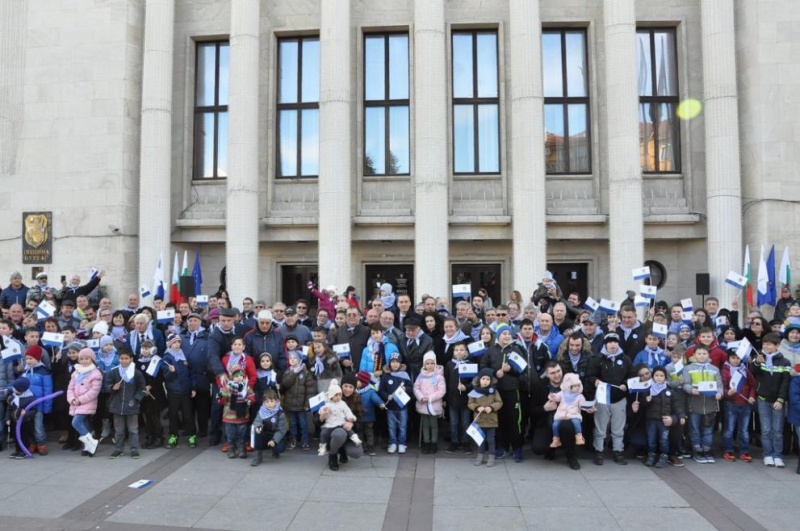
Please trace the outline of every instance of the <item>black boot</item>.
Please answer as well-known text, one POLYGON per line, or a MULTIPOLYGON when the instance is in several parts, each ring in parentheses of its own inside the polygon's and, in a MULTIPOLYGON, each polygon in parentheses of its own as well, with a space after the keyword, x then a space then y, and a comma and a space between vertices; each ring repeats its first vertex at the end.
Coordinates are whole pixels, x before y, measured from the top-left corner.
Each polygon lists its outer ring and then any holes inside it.
POLYGON ((262 462, 262 450, 257 450, 256 452, 256 456, 251 463, 250 467, 251 466, 256 467, 254 466, 259 466, 262 462))
POLYGON ((333 454, 334 455, 329 455, 328 459, 328 463, 329 469, 333 471, 337 471, 339 470, 339 466, 338 459, 337 455, 333 454))
POLYGON ((338 453, 339 455, 339 463, 344 464, 348 463, 349 459, 346 452, 344 444, 340 449, 338 453))
POLYGON ((430 442, 429 453, 434 454, 436 454, 438 451, 438 442, 432 442, 431 444, 430 442))

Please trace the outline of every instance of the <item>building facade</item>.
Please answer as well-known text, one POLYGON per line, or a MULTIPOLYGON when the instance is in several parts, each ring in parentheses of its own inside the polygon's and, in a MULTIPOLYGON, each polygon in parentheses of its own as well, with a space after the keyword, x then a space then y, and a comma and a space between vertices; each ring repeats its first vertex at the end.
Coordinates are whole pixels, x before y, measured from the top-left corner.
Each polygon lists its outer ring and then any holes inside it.
POLYGON ((754 263, 760 244, 800 245, 795 229, 800 191, 796 160, 800 154, 800 4, 790 0, 138 0, 6 0, 0 4, 0 180, 3 184, 0 270, 21 270, 21 212, 53 212, 53 275, 104 266, 119 297, 150 283, 161 252, 169 268, 174 251, 201 252, 206 293, 215 291, 224 267, 232 299, 258 294, 270 300, 297 297, 309 276, 318 274, 321 285, 355 286, 362 292, 387 279, 401 291, 445 295, 457 282, 489 287, 497 303, 514 288, 529 296, 546 267, 554 271, 562 286, 617 300, 635 286, 630 269, 651 263, 662 298, 672 300, 694 294, 696 273, 710 273, 711 292, 726 302, 737 293, 722 283, 729 270, 741 271, 744 245, 749 243, 754 263))

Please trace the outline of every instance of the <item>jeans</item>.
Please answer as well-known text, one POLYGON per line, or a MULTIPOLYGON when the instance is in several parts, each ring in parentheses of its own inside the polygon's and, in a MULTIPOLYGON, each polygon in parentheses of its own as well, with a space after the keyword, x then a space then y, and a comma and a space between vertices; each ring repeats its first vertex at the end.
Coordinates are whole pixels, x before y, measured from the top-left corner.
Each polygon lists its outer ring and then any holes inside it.
POLYGON ((759 399, 757 402, 758 411, 760 419, 760 424, 762 447, 764 457, 782 458, 783 446, 783 430, 785 418, 785 410, 776 411, 773 407, 774 403, 769 402, 759 399))
POLYGON ((232 447, 238 447, 243 450, 245 444, 248 431, 248 427, 246 423, 239 424, 229 423, 224 423, 225 433, 228 444, 232 447))
POLYGON ((659 453, 659 448, 661 454, 667 455, 669 452, 669 446, 670 428, 664 425, 663 419, 647 419, 647 427, 648 453, 659 453))
POLYGON ((387 409, 387 414, 389 434, 389 444, 395 444, 406 445, 407 435, 408 409, 392 410, 387 409))
POLYGON ((751 413, 751 406, 747 404, 738 405, 728 401, 725 406, 725 422, 722 437, 722 445, 725 452, 733 452, 734 447, 733 442, 733 436, 735 432, 738 433, 738 439, 739 451, 743 453, 749 452, 750 435, 749 434, 749 421, 751 413))
MULTIPOLYGON (((572 425, 574 429, 576 434, 582 434, 582 428, 581 419, 577 419, 573 418, 574 419, 563 419, 565 420, 569 420, 572 425)), ((564 420, 560 419, 554 419, 553 421, 552 430, 555 436, 559 431, 559 427, 562 421, 564 420)))
POLYGON ((690 421, 690 438, 692 446, 696 451, 710 451, 713 437, 713 428, 716 416, 716 413, 700 414, 702 413, 690 413, 689 419, 690 421))
POLYGON ((126 428, 129 435, 130 450, 139 450, 138 414, 123 415, 113 414, 113 421, 116 441, 115 449, 121 452, 124 447, 126 428))
POLYGON ((73 428, 78 432, 80 436, 84 436, 90 432, 87 417, 90 415, 80 414, 74 415, 71 423, 73 428))
POLYGON ((466 430, 472 422, 472 413, 469 409, 451 405, 449 408, 450 435, 452 443, 461 443, 465 445, 469 444, 470 439, 466 434, 466 430))
POLYGON ((484 428, 483 431, 484 431, 485 439, 479 449, 479 454, 487 451, 489 455, 495 455, 496 451, 495 438, 495 428, 484 428))
POLYGON ((298 442, 298 426, 300 433, 300 439, 301 445, 309 445, 309 436, 306 412, 304 411, 289 411, 287 413, 289 421, 291 437, 293 441, 298 442))
POLYGON ((44 426, 44 413, 37 409, 34 418, 34 442, 37 444, 45 444, 47 435, 44 426))

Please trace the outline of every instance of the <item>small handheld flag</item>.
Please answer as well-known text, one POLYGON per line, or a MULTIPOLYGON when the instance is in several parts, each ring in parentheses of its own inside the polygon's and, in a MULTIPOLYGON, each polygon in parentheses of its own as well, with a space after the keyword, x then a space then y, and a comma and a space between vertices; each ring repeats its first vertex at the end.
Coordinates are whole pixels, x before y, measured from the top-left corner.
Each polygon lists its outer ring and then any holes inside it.
POLYGON ((324 406, 326 402, 326 394, 324 391, 320 393, 309 398, 309 407, 312 412, 316 412, 320 410, 324 406))
POLYGON ((655 299, 657 292, 657 286, 641 285, 639 289, 641 296, 650 299, 655 299))
POLYGON ((463 363, 458 366, 458 374, 459 378, 474 378, 478 373, 478 363, 463 363))
POLYGON ((483 430, 478 426, 476 422, 472 422, 466 431, 466 434, 472 438, 479 447, 482 445, 485 439, 485 434, 483 430))
POLYGON ((634 306, 638 308, 649 308, 651 301, 651 299, 641 296, 637 295, 634 299, 634 306))
POLYGON ((453 298, 467 298, 471 296, 471 284, 458 284, 452 286, 452 292, 453 298))
POLYGON ((666 324, 653 323, 652 332, 654 336, 663 339, 667 337, 668 332, 668 328, 666 324))
POLYGON ((52 304, 46 301, 42 301, 36 308, 37 320, 41 321, 50 317, 54 316, 56 309, 52 304))
POLYGON ((160 370, 161 358, 157 355, 153 355, 150 360, 147 367, 145 372, 152 377, 156 378, 160 370))
POLYGON ((90 270, 88 275, 90 280, 94 280, 95 276, 96 278, 99 273, 99 269, 98 268, 93 266, 90 270))
POLYGON ((468 344, 467 347, 470 357, 477 357, 483 355, 486 351, 485 345, 483 341, 475 341, 475 342, 468 344))
POLYGON ((734 389, 737 393, 741 393, 743 387, 746 380, 745 376, 742 372, 737 370, 732 373, 731 377, 730 384, 730 389, 734 389))
POLYGON ((694 316, 694 313, 691 311, 685 311, 681 313, 682 322, 686 324, 691 324, 694 316))
POLYGON ((716 381, 701 381, 697 383, 697 388, 700 393, 707 396, 714 396, 718 393, 717 385, 716 381))
POLYGON ((692 312, 693 310, 693 302, 691 298, 685 298, 680 301, 682 307, 685 312, 692 312))
POLYGON ((49 346, 54 347, 60 349, 63 347, 64 339, 64 334, 49 332, 44 332, 41 337, 41 341, 45 346, 49 346))
POLYGON ((332 346, 333 351, 337 354, 340 359, 347 359, 351 357, 350 345, 347 343, 340 344, 336 344, 332 346))
POLYGON ((639 377, 632 377, 627 380, 627 385, 629 393, 632 394, 649 390, 652 382, 651 380, 643 381, 640 380, 639 377))
POLYGON ((632 271, 633 280, 641 280, 651 278, 650 266, 645 266, 640 268, 634 268, 632 271))
POLYGON ((144 299, 150 296, 151 292, 149 288, 144 285, 140 287, 140 295, 142 299, 144 299))
POLYGON ((196 302, 198 306, 208 306, 209 302, 209 296, 207 295, 197 295, 196 298, 196 302))
POLYGON ((607 405, 611 403, 610 396, 610 386, 605 382, 600 382, 596 388, 596 404, 603 404, 607 405))
POLYGON ((402 385, 395 390, 393 394, 393 398, 400 407, 404 407, 410 400, 409 396, 404 389, 402 385))
POLYGON ((677 375, 681 375, 683 371, 684 367, 683 362, 681 359, 673 364, 674 372, 677 375))
POLYGON ((743 290, 747 283, 747 278, 744 276, 734 272, 735 271, 730 271, 725 279, 725 283, 739 290, 743 290))
POLYGON ((507 356, 507 361, 518 373, 522 373, 526 369, 528 365, 525 359, 514 351, 507 356))
POLYGON ((584 307, 588 310, 593 313, 597 311, 600 305, 600 304, 591 297, 587 297, 586 301, 584 303, 584 307))
POLYGON ((2 360, 5 362, 13 361, 22 359, 22 352, 20 344, 15 341, 6 341, 6 348, 1 352, 2 356, 2 360))
POLYGON ((609 314, 613 314, 619 312, 619 304, 616 302, 605 298, 601 298, 599 305, 599 309, 604 312, 609 314))
POLYGON ((740 342, 737 348, 736 353, 740 359, 742 364, 745 364, 748 360, 753 348, 752 345, 747 338, 743 338, 740 342))
POLYGON ((161 324, 168 324, 174 321, 175 315, 175 309, 171 309, 167 310, 157 311, 157 322, 161 324))

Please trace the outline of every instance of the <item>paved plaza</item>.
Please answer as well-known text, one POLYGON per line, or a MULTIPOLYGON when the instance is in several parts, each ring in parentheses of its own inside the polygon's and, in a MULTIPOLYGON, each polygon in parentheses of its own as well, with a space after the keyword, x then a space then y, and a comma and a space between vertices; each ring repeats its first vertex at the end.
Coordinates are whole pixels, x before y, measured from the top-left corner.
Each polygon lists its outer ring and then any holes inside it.
POLYGON ((351 461, 335 473, 326 468, 326 459, 298 451, 288 452, 277 461, 269 457, 261 467, 249 467, 250 460, 230 460, 216 448, 143 451, 141 459, 107 459, 112 449, 104 444, 94 459, 82 458, 76 453, 56 450, 47 456, 23 461, 9 460, 5 451, 0 456, 0 528, 12 530, 166 530, 191 529, 244 530, 330 530, 334 529, 395 530, 579 529, 661 529, 702 530, 706 529, 779 530, 797 529, 800 477, 793 471, 797 461, 790 458, 784 471, 741 462, 700 465, 686 459, 686 468, 648 469, 633 459, 626 467, 609 462, 598 468, 585 455, 580 471, 570 471, 562 461, 551 462, 529 456, 520 465, 505 459, 494 468, 474 467, 472 458, 457 454, 417 455, 414 451, 402 456, 384 454, 351 461), (140 479, 154 480, 147 488, 134 489, 127 486, 140 479))

